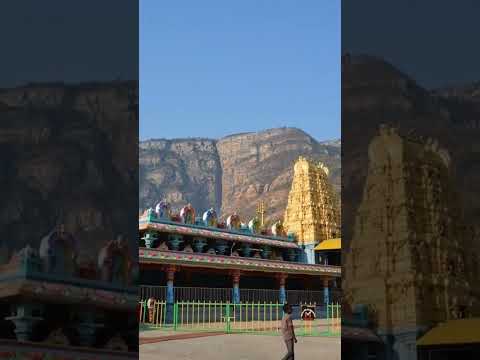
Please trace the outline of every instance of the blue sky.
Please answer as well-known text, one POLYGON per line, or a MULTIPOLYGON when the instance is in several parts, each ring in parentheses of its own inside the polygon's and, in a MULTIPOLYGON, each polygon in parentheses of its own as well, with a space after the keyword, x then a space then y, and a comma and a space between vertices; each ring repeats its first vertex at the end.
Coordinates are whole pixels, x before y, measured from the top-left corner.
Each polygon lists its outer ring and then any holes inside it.
POLYGON ((217 138, 237 132, 256 131, 274 127, 288 126, 300 128, 319 140, 340 138, 340 0, 249 0, 235 1, 215 0, 189 1, 141 0, 140 5, 140 136, 142 140, 154 138, 202 137, 217 138))

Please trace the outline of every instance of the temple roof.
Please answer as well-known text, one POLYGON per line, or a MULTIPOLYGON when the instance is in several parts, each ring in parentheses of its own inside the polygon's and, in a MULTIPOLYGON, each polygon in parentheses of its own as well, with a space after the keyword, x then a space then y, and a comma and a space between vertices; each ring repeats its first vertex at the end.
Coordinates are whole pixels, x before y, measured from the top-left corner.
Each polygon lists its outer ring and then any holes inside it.
POLYGON ((433 328, 417 341, 418 346, 448 345, 461 344, 480 343, 480 318, 469 318, 467 319, 450 320, 444 323, 440 324, 433 328))
POLYGON ((341 238, 335 238, 333 239, 328 239, 321 242, 313 249, 316 251, 320 251, 337 250, 341 250, 341 238))
POLYGON ((298 249, 299 247, 295 242, 291 241, 287 238, 248 233, 243 233, 239 231, 188 224, 178 223, 170 221, 158 219, 152 221, 145 218, 141 218, 139 224, 139 230, 143 230, 152 229, 172 233, 218 239, 237 242, 243 242, 262 245, 267 245, 286 248, 298 249))
POLYGON ((145 263, 168 264, 176 264, 185 266, 214 268, 221 269, 233 269, 268 272, 313 275, 327 275, 337 277, 341 277, 341 268, 337 266, 322 265, 260 259, 226 256, 201 253, 187 253, 179 251, 166 251, 154 249, 139 248, 139 263, 145 263))

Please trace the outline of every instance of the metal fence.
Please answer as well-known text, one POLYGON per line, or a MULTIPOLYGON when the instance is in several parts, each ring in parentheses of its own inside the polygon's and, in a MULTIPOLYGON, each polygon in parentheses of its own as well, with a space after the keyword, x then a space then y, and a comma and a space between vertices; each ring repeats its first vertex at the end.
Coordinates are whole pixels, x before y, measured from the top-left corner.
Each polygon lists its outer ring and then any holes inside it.
POLYGON ((144 325, 148 324, 150 326, 157 327, 161 327, 166 325, 166 301, 155 301, 148 307, 148 301, 140 301, 139 304, 138 314, 139 318, 139 324, 144 325))
POLYGON ((167 287, 165 286, 146 286, 140 285, 140 299, 143 300, 147 299, 152 298, 159 300, 166 300, 167 287))
MULTIPOLYGON (((232 302, 232 288, 215 288, 193 287, 175 287, 175 301, 194 301, 217 302, 232 302)), ((246 289, 240 288, 240 302, 259 302, 274 303, 278 301, 279 297, 279 290, 269 289, 246 289)), ((287 302, 291 304, 312 303, 320 304, 324 302, 324 292, 316 290, 287 290, 286 293, 287 302)), ((150 298, 162 301, 166 301, 166 286, 148 286, 142 285, 140 288, 140 299, 144 300, 150 298)), ((330 302, 341 302, 340 296, 341 294, 338 289, 330 289, 330 302)))
MULTIPOLYGON (((190 331, 218 331, 232 333, 280 334, 280 324, 283 314, 282 304, 276 303, 246 303, 234 304, 226 302, 185 301, 173 303, 171 324, 167 324, 167 304, 163 301, 152 301, 149 308, 146 301, 141 301, 139 309, 139 319, 142 326, 157 328, 169 327, 174 330, 179 331, 183 330, 190 331)), ((336 336, 340 335, 341 313, 340 304, 329 304, 325 306, 318 306, 314 304, 303 304, 299 308, 294 321, 296 334, 300 336, 336 336)))

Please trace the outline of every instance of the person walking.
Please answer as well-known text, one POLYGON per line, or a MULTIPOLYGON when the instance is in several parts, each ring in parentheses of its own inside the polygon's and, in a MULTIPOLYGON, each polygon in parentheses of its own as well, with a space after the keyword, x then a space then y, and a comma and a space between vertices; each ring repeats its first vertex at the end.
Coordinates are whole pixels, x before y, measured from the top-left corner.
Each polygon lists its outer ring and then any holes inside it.
POLYGON ((293 322, 291 317, 292 309, 291 305, 285 304, 283 308, 284 315, 281 321, 281 328, 283 339, 285 342, 287 349, 287 354, 281 360, 294 360, 294 343, 297 343, 297 339, 295 335, 294 327, 293 322))

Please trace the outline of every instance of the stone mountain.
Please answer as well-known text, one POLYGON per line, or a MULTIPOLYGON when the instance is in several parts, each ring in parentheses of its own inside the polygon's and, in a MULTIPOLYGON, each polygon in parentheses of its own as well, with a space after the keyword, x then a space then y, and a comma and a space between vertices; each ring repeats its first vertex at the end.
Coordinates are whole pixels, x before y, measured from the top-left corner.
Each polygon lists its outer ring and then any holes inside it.
POLYGON ((218 140, 197 138, 167 140, 163 139, 140 142, 140 179, 139 183, 140 199, 140 210, 153 206, 164 196, 172 203, 175 210, 190 202, 198 212, 214 206, 223 218, 236 211, 245 221, 254 215, 257 204, 261 201, 266 202, 266 220, 282 218, 285 209, 293 175, 293 163, 301 155, 326 164, 330 171, 330 179, 336 191, 340 192, 340 141, 319 142, 301 130, 294 128, 277 128, 254 133, 235 134, 218 140))

